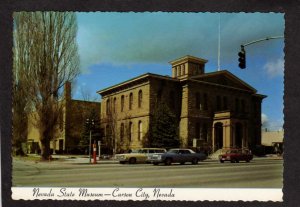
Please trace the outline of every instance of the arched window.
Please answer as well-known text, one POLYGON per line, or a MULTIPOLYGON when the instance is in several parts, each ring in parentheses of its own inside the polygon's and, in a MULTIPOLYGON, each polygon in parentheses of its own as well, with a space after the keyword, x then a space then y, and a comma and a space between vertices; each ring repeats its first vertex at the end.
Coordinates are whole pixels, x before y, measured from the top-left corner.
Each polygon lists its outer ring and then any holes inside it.
POLYGON ((198 91, 195 95, 195 99, 196 99, 195 101, 195 105, 196 109, 200 109, 200 94, 198 91))
POLYGON ((208 109, 208 98, 206 93, 204 93, 203 100, 203 109, 206 110, 208 109))
POLYGON ((107 125, 106 126, 105 134, 106 138, 109 138, 111 134, 110 133, 110 127, 111 126, 107 125))
POLYGON ((110 99, 107 99, 106 104, 106 114, 108 115, 110 112, 110 99))
POLYGON ((124 110, 124 95, 122 95, 121 98, 121 112, 125 111, 124 110))
POLYGON ((142 101, 143 95, 142 90, 139 90, 138 97, 138 107, 141 108, 142 106, 142 101))
POLYGON ((113 101, 113 111, 115 114, 116 110, 116 96, 113 101))
POLYGON ((134 94, 130 93, 129 98, 129 110, 131 110, 133 105, 133 95, 134 94))
POLYGON ((195 126, 195 138, 198 139, 200 138, 200 124, 198 121, 195 126))
POLYGON ((239 107, 240 109, 239 104, 239 99, 237 97, 235 100, 235 111, 238 112, 239 112, 239 107))
POLYGON ((142 127, 142 121, 139 121, 138 126, 138 140, 140 141, 141 140, 143 136, 142 127))
POLYGON ((201 139, 205 141, 206 143, 208 141, 207 136, 208 138, 208 127, 207 123, 203 123, 201 135, 201 139))
POLYGON ((223 98, 223 109, 226 110, 228 109, 228 103, 227 98, 225 95, 223 98))
POLYGON ((124 138, 124 123, 121 123, 120 132, 120 141, 123 142, 124 138))
POLYGON ((132 122, 129 123, 128 136, 129 142, 133 141, 132 140, 132 136, 133 126, 132 122))
POLYGON ((221 97, 219 96, 217 96, 217 109, 218 111, 221 110, 221 97))

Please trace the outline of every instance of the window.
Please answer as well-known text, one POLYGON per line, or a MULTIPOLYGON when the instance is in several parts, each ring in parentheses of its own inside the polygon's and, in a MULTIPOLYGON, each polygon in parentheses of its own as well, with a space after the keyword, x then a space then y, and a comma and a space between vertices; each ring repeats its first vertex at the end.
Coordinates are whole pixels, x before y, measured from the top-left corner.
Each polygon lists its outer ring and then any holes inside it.
POLYGON ((124 123, 121 123, 120 132, 120 141, 123 142, 124 138, 124 123))
POLYGON ((133 109, 132 108, 133 102, 133 95, 134 94, 130 93, 129 98, 129 110, 133 109))
POLYGON ((200 94, 198 91, 195 95, 195 99, 196 99, 195 103, 196 105, 196 109, 200 109, 200 94))
POLYGON ((115 114, 116 110, 116 96, 113 101, 113 111, 115 114))
POLYGON ((106 114, 108 115, 110 111, 110 101, 111 100, 107 99, 106 104, 106 114))
POLYGON ((227 98, 225 95, 223 98, 223 109, 226 110, 228 109, 228 103, 227 98))
POLYGON ((143 95, 142 90, 139 90, 138 97, 138 107, 141 108, 142 106, 142 101, 143 95))
POLYGON ((198 139, 200 138, 200 123, 196 123, 195 128, 195 138, 198 139))
POLYGON ((241 110, 244 114, 245 110, 245 100, 241 100, 241 110))
POLYGON ((202 129, 201 136, 202 140, 207 141, 205 142, 209 141, 207 139, 208 130, 208 127, 206 123, 204 123, 202 129))
POLYGON ((239 112, 239 99, 237 97, 235 100, 235 111, 238 112, 239 112))
POLYGON ((121 98, 121 112, 123 112, 124 108, 124 95, 122 95, 121 98))
POLYGON ((128 136, 129 142, 133 141, 132 140, 132 132, 133 128, 132 130, 133 126, 132 122, 129 123, 128 136))
POLYGON ((143 136, 142 129, 142 121, 139 121, 138 126, 138 140, 140 141, 141 140, 143 136))
POLYGON ((208 104, 207 95, 205 92, 203 98, 204 99, 203 102, 203 109, 206 110, 208 109, 208 104))
POLYGON ((110 126, 108 125, 106 125, 106 129, 105 132, 106 138, 109 138, 110 136, 110 126))
POLYGON ((219 96, 217 96, 217 109, 218 111, 221 110, 221 97, 219 96))

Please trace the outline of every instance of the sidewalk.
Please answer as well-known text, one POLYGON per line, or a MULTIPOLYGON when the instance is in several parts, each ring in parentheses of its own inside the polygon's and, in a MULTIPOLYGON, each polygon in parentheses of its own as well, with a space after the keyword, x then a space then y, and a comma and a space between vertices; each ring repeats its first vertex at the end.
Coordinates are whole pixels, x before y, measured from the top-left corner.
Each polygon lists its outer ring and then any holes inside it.
MULTIPOLYGON (((51 162, 60 162, 72 164, 90 164, 89 156, 87 155, 62 155, 54 154, 56 155, 51 155, 52 159, 51 162)), ((98 156, 97 159, 97 164, 105 163, 106 164, 114 164, 118 163, 118 161, 113 159, 100 159, 100 161, 98 156)), ((27 156, 32 157, 40 158, 40 155, 34 154, 30 154, 27 156)), ((93 158, 91 158, 91 163, 93 163, 93 158)))

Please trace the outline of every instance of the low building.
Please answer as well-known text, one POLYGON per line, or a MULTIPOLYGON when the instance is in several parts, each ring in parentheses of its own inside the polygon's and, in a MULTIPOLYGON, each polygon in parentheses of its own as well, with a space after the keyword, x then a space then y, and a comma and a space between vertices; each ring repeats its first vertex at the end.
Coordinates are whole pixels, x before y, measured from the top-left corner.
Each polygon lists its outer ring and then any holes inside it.
MULTIPOLYGON (((78 145, 82 136, 84 129, 84 125, 87 119, 93 112, 97 118, 100 114, 100 102, 93 102, 89 101, 75 100, 71 98, 71 82, 66 82, 64 89, 64 97, 61 103, 63 106, 63 112, 56 127, 56 131, 50 145, 51 150, 56 153, 71 153, 78 150, 78 145)), ((38 128, 36 122, 36 113, 32 113, 29 117, 28 122, 28 130, 27 143, 28 153, 39 153, 41 148, 40 137, 38 128)))
POLYGON ((114 150, 125 150, 132 148, 143 147, 149 131, 153 117, 155 108, 161 103, 165 103, 178 119, 178 133, 180 136, 180 146, 192 148, 195 142, 197 148, 211 152, 215 151, 222 148, 233 147, 253 147, 261 144, 261 106, 262 100, 267 96, 258 94, 254 88, 228 71, 224 70, 209 73, 205 73, 205 68, 206 60, 188 55, 170 62, 172 70, 172 77, 149 73, 134 78, 101 90, 97 92, 102 96, 101 113, 101 126, 105 134, 106 142, 113 146, 114 150))
POLYGON ((273 131, 269 131, 266 129, 264 130, 262 130, 262 136, 261 134, 262 139, 261 143, 264 147, 265 146, 267 152, 265 153, 273 153, 282 154, 283 150, 284 132, 283 130, 273 131))

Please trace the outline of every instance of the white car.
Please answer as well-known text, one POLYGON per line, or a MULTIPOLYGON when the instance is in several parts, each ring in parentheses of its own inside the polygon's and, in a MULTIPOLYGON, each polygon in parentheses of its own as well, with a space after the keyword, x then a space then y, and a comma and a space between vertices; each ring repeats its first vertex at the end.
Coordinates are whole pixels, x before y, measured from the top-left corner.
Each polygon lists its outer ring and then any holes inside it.
POLYGON ((142 163, 147 163, 150 161, 148 160, 152 154, 162 154, 166 152, 166 149, 162 148, 142 148, 140 149, 135 149, 130 152, 131 153, 116 154, 115 156, 116 160, 118 160, 120 164, 124 164, 127 163, 131 164, 142 163))

